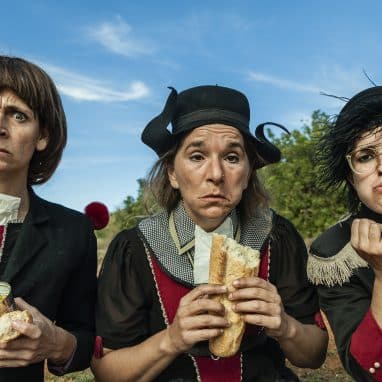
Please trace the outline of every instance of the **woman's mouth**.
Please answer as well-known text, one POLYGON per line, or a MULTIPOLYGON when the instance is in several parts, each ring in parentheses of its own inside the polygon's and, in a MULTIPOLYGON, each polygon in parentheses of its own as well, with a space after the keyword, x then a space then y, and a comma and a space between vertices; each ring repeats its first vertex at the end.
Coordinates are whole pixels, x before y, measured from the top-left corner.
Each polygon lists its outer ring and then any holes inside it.
POLYGON ((213 200, 217 201, 220 200, 224 200, 226 199, 223 195, 219 194, 207 194, 209 195, 205 195, 201 198, 204 200, 213 200))

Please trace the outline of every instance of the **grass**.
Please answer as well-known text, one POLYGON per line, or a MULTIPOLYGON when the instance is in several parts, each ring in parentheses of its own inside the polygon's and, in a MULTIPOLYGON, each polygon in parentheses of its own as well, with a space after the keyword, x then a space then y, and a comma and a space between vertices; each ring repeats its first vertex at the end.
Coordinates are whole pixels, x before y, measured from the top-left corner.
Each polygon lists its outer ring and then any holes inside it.
POLYGON ((93 374, 90 372, 90 368, 86 370, 81 372, 73 373, 67 375, 63 377, 58 377, 54 376, 48 372, 46 374, 45 381, 54 382, 95 382, 93 374))

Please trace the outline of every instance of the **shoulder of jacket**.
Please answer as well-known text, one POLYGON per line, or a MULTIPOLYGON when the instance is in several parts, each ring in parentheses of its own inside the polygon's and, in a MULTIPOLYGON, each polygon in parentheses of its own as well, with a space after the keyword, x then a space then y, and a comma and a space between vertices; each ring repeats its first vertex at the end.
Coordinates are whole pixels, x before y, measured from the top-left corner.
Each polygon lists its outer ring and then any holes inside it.
POLYGON ((308 279, 315 285, 322 285, 330 287, 336 285, 341 285, 349 281, 355 270, 359 268, 368 266, 367 262, 360 257, 350 244, 350 229, 352 217, 348 216, 334 225, 324 232, 314 240, 310 247, 307 268, 308 279))

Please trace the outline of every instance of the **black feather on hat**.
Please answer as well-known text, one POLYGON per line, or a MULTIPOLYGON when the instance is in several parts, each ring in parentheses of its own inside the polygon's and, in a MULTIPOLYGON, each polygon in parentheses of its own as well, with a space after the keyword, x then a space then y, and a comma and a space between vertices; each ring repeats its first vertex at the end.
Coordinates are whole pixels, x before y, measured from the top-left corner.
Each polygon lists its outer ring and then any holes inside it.
POLYGON ((219 123, 237 128, 242 134, 255 142, 258 153, 264 160, 258 167, 262 167, 267 164, 278 162, 281 157, 280 150, 265 137, 264 130, 265 125, 274 125, 289 133, 284 126, 271 122, 263 123, 257 126, 254 136, 250 131, 249 125, 250 117, 250 110, 248 100, 244 94, 236 90, 226 87, 206 85, 190 88, 178 94, 174 88, 170 88, 171 92, 161 113, 149 122, 142 133, 142 141, 156 152, 160 156, 166 152, 176 143, 178 138, 183 134, 195 128, 208 124, 219 123), (166 129, 171 121, 172 127, 171 133, 166 129))

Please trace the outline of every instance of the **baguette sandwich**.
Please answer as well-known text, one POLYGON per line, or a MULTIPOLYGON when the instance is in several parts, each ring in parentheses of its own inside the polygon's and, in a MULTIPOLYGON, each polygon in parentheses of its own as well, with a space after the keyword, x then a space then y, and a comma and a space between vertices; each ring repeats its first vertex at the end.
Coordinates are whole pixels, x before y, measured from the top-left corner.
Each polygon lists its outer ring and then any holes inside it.
POLYGON ((221 357, 230 357, 238 352, 245 329, 245 323, 240 315, 232 310, 233 303, 227 299, 229 293, 236 290, 232 285, 233 281, 242 277, 250 277, 257 276, 259 267, 260 259, 259 251, 253 249, 239 244, 234 240, 223 235, 213 234, 210 257, 209 279, 209 283, 214 284, 223 284, 227 286, 228 290, 228 294, 216 295, 211 298, 223 304, 226 310, 227 319, 229 320, 231 325, 224 329, 223 333, 209 341, 209 348, 212 354, 221 357))
POLYGON ((30 323, 32 322, 32 317, 30 313, 26 310, 22 311, 16 310, 4 314, 0 316, 0 343, 8 342, 20 336, 22 334, 16 330, 12 326, 12 321, 18 320, 30 323))

